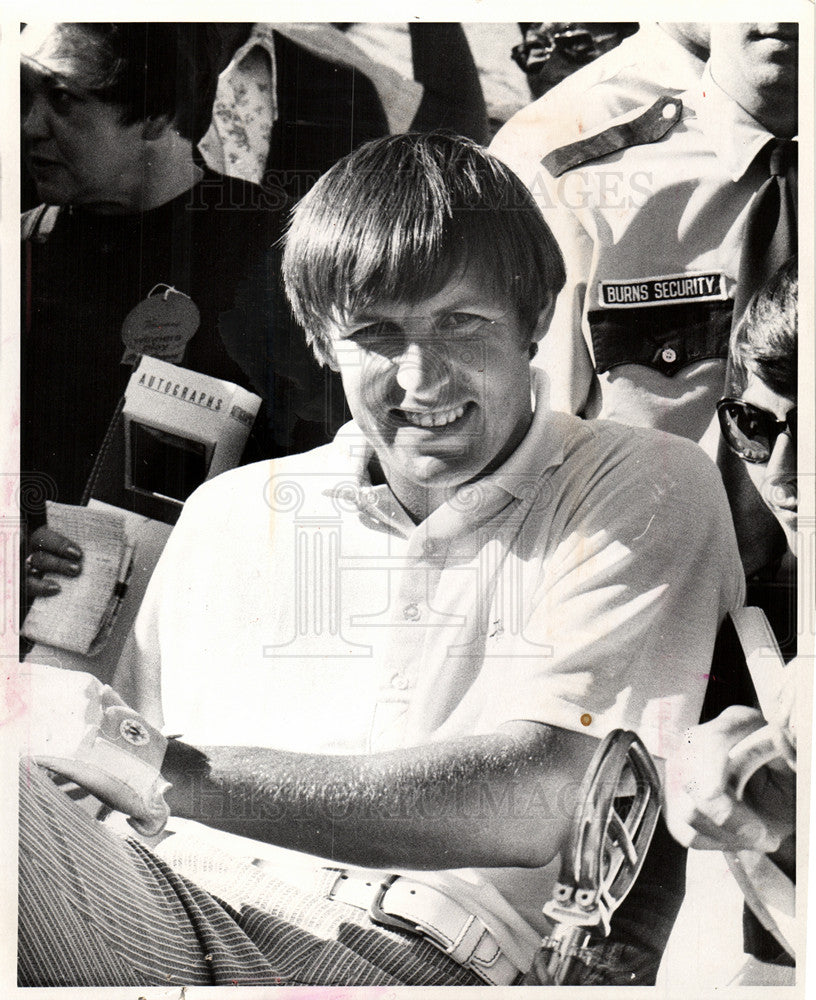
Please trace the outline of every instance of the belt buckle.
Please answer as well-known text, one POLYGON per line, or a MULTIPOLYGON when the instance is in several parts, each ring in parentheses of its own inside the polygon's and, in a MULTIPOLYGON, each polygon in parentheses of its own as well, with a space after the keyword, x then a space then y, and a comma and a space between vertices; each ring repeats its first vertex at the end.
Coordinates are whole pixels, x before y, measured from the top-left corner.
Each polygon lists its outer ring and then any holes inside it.
POLYGON ((387 913, 382 908, 382 904, 387 891, 400 876, 392 874, 385 877, 381 882, 376 895, 368 909, 368 915, 373 922, 383 926, 414 933, 421 933, 415 923, 387 913))

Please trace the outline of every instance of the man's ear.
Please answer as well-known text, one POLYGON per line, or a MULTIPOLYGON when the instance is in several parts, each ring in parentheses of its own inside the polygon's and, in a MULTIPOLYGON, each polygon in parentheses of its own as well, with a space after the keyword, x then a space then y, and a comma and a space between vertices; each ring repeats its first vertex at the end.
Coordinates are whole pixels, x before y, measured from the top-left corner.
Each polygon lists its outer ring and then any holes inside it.
POLYGON ((157 141, 168 129, 172 127, 172 123, 167 115, 159 115, 159 116, 147 118, 143 121, 142 126, 143 139, 146 141, 157 141))
POLYGON ((548 301, 540 311, 531 336, 531 342, 534 344, 538 343, 544 336, 548 330, 552 320, 557 296, 550 292, 548 301))

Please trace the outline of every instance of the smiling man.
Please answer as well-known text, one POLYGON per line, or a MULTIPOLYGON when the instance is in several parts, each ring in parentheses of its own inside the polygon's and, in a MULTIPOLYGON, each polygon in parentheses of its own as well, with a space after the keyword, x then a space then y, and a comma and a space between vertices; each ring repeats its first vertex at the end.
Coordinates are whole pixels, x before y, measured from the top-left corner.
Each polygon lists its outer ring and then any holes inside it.
MULTIPOLYGON (((171 740, 162 772, 171 783, 169 834, 150 852, 74 815, 74 805, 46 782, 28 776, 22 787, 23 884, 29 889, 21 919, 21 983, 509 984, 520 981, 549 925, 543 915, 579 783, 599 739, 616 726, 636 729, 656 756, 666 756, 683 727, 697 721, 714 637, 724 614, 742 601, 743 586, 730 517, 715 468, 691 441, 547 411, 545 377, 529 368, 565 276, 559 250, 528 192, 508 169, 473 143, 447 136, 408 134, 370 143, 331 169, 299 205, 287 234, 283 268, 288 297, 319 358, 340 370, 353 418, 325 448, 218 476, 191 498, 157 568, 117 682, 132 707, 185 741, 171 740), (33 916, 78 894, 90 920, 67 949, 65 925, 33 916), (90 959, 77 972, 69 960, 79 946, 90 959), (76 861, 91 842, 96 870, 76 861)), ((616 925, 586 974, 594 982, 651 983, 672 921, 682 874, 665 863, 631 922, 616 925)))
MULTIPOLYGON (((330 331, 349 406, 375 452, 381 473, 410 515, 419 522, 440 506, 455 487, 496 470, 512 453, 527 433, 531 420, 529 382, 529 335, 503 300, 481 281, 478 266, 449 281, 440 291, 415 305, 385 301, 349 314, 331 324, 330 331)), ((551 312, 548 306, 537 321, 545 329, 551 312)))

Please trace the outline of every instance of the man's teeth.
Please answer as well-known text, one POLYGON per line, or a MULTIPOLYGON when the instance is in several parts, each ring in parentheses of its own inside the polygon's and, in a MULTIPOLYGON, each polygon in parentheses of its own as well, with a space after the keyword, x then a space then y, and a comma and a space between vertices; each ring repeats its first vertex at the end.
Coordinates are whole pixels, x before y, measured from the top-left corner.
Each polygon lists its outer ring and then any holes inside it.
POLYGON ((462 416, 465 410, 465 406, 463 405, 447 411, 427 412, 422 413, 409 411, 402 411, 406 420, 413 425, 424 427, 439 427, 451 423, 462 416))

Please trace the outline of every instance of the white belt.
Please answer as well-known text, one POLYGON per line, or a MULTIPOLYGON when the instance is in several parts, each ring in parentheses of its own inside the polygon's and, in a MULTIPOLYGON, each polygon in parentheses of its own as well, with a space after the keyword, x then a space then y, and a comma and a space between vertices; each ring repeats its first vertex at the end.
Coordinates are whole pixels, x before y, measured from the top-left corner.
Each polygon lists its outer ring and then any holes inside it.
POLYGON ((521 970, 507 956, 490 930, 477 916, 441 890, 404 876, 390 875, 381 880, 373 879, 360 872, 337 870, 337 879, 329 891, 328 897, 366 910, 374 923, 411 932, 424 937, 459 964, 473 972, 487 983, 494 985, 511 985, 518 979, 521 970))

